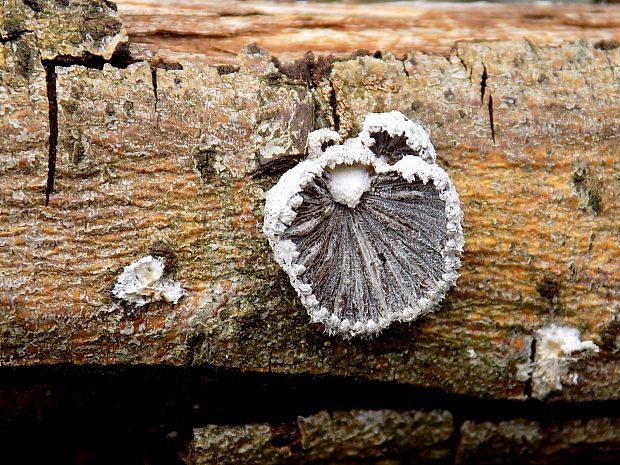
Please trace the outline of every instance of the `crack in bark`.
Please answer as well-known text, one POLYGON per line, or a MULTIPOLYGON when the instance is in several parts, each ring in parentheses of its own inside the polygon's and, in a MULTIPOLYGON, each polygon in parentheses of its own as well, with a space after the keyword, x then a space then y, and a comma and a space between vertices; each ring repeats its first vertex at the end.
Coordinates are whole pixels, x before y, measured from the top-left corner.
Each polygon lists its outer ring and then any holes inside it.
MULTIPOLYGON (((109 64, 116 68, 125 69, 132 63, 142 62, 142 60, 131 60, 125 53, 125 49, 120 49, 110 60, 106 60, 99 56, 89 54, 83 57, 65 56, 58 56, 50 60, 43 60, 43 64, 46 71, 47 97, 49 110, 48 114, 49 124, 48 155, 48 169, 45 193, 45 205, 48 206, 50 197, 54 190, 54 186, 56 169, 58 138, 58 123, 57 80, 56 67, 82 66, 91 69, 95 69, 102 70, 105 64, 109 64)), ((155 99, 155 111, 157 114, 157 104, 158 100, 156 74, 156 67, 152 67, 153 88, 155 99)))
MULTIPOLYGON (((183 66, 179 63, 171 62, 173 63, 164 62, 160 62, 155 64, 151 62, 150 64, 152 85, 155 103, 154 104, 154 111, 156 119, 156 127, 159 127, 160 116, 158 112, 158 102, 159 96, 158 92, 157 69, 161 69, 166 71, 171 70, 183 70, 183 66)), ((138 61, 141 63, 148 63, 145 61, 138 61)))
MULTIPOLYGON (((261 422, 276 423, 295 419, 300 412, 312 410, 347 409, 392 409, 399 410, 422 409, 427 410, 438 409, 453 412, 455 427, 463 420, 481 421, 502 421, 520 417, 535 421, 579 419, 614 416, 618 401, 587 401, 578 403, 567 401, 543 403, 535 399, 495 399, 447 392, 441 389, 429 388, 387 381, 368 381, 324 374, 320 375, 247 372, 204 366, 77 366, 69 364, 50 366, 0 367, 0 394, 8 392, 23 392, 24 385, 50 392, 50 399, 80 399, 84 401, 67 407, 71 412, 84 408, 98 408, 105 404, 121 413, 135 406, 135 398, 129 396, 121 398, 111 393, 128 386, 145 396, 143 407, 157 403, 167 404, 170 399, 183 400, 178 404, 178 410, 197 404, 204 405, 199 416, 190 416, 184 419, 196 427, 211 423, 223 415, 227 419, 237 418, 244 422, 261 422), (246 396, 247 392, 256 392, 255 396, 246 396), (217 406, 211 402, 214 398, 218 399, 217 406), (261 398, 262 402, 256 403, 255 398, 261 398)), ((30 421, 17 404, 7 405, 8 418, 30 421)), ((195 339, 186 341, 196 351, 207 341, 197 334, 195 339)), ((49 411, 49 421, 58 421, 58 417, 49 411)))
POLYGON ((336 91, 330 79, 330 95, 329 104, 332 109, 332 116, 334 124, 334 130, 338 132, 340 128, 340 117, 338 113, 336 91))
POLYGON ((488 106, 489 119, 491 131, 491 135, 493 143, 495 144, 496 142, 494 125, 493 104, 493 99, 492 95, 489 95, 488 106))
POLYGON ((45 194, 46 198, 45 205, 48 206, 51 193, 53 193, 56 167, 58 135, 58 108, 56 83, 57 79, 56 72, 56 67, 49 64, 45 66, 46 74, 47 94, 49 110, 49 138, 48 143, 49 147, 48 156, 48 170, 45 194))
POLYGON ((104 64, 108 63, 115 67, 123 69, 127 67, 131 62, 127 60, 123 53, 110 60, 105 60, 101 57, 93 55, 88 55, 84 57, 78 58, 71 56, 58 56, 51 60, 43 60, 42 62, 46 72, 46 81, 48 105, 49 134, 48 145, 48 169, 45 193, 45 205, 48 206, 50 197, 54 190, 56 169, 58 138, 58 113, 57 90, 57 78, 56 67, 82 66, 92 69, 103 69, 104 64))
POLYGON ((485 97, 488 93, 488 98, 487 107, 490 126, 491 133, 491 137, 494 145, 496 141, 494 123, 494 115, 493 98, 492 93, 487 91, 487 82, 489 75, 485 64, 483 62, 482 64, 483 69, 480 81, 480 85, 481 105, 484 105, 485 97))
POLYGON ((487 69, 483 62, 482 67, 483 65, 483 72, 481 77, 480 88, 481 100, 481 104, 483 104, 486 91, 486 84, 488 76, 487 69))
POLYGON ((157 68, 155 67, 151 67, 151 74, 152 84, 155 101, 155 111, 157 111, 158 94, 157 83, 157 68))
POLYGON ((145 61, 143 60, 134 60, 123 52, 116 53, 108 60, 104 59, 103 57, 86 52, 83 56, 77 57, 70 55, 59 55, 51 59, 44 60, 44 65, 51 66, 59 66, 63 67, 78 66, 82 66, 91 69, 95 69, 102 70, 105 64, 108 64, 116 68, 125 69, 131 64, 145 61))
MULTIPOLYGON (((485 64, 481 62, 483 69, 480 81, 480 103, 482 107, 484 105, 485 97, 488 95, 487 109, 491 133, 491 138, 494 145, 496 141, 494 118, 494 114, 493 97, 491 92, 487 90, 487 83, 489 76, 488 71, 485 64)), ((460 55, 459 56, 458 47, 455 51, 455 55, 459 60, 467 75, 472 85, 474 84, 472 77, 473 72, 472 71, 460 55)))
POLYGON ((460 63, 464 69, 467 76, 470 82, 470 84, 473 84, 472 77, 472 72, 463 59, 460 55, 457 47, 455 50, 455 55, 459 60, 460 63))

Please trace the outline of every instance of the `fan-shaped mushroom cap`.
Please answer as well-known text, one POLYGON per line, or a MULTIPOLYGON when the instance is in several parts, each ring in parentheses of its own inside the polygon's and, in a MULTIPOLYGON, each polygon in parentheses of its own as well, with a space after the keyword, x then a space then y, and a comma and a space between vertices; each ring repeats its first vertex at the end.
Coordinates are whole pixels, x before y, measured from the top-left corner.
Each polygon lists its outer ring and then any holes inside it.
POLYGON ((308 136, 307 142, 308 154, 308 159, 316 158, 322 155, 326 148, 330 146, 339 144, 341 141, 340 135, 335 131, 325 128, 313 131, 308 136))
POLYGON ((412 122, 404 115, 396 110, 388 113, 374 113, 367 115, 364 121, 362 131, 359 136, 361 142, 372 150, 377 156, 386 158, 387 162, 391 164, 407 155, 415 155, 430 163, 434 163, 436 159, 435 150, 425 129, 420 125, 412 122))
MULTIPOLYGON (((376 334, 394 321, 410 321, 432 310, 458 278, 459 256, 463 248, 462 216, 457 193, 447 173, 434 163, 435 152, 425 130, 398 112, 368 115, 360 135, 342 145, 324 146, 321 154, 303 161, 283 175, 277 184, 266 195, 264 231, 274 251, 275 258, 287 273, 313 322, 322 322, 330 334, 338 333, 346 337, 376 334)), ((312 136, 312 147, 317 148, 317 141, 324 140, 325 133, 312 136)))

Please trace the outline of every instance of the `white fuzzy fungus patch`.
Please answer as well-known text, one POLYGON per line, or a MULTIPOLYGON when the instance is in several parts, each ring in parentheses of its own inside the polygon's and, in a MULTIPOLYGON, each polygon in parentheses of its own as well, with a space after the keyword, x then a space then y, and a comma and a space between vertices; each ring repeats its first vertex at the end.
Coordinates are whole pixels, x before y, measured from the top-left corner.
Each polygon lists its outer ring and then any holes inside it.
POLYGON ((122 272, 117 278, 112 292, 114 296, 131 304, 137 307, 141 307, 151 302, 163 300, 170 303, 175 304, 186 294, 185 290, 181 288, 180 284, 169 276, 165 276, 165 267, 164 260, 158 257, 154 257, 149 255, 142 258, 125 267, 122 272))
POLYGON ((370 174, 367 168, 362 165, 357 164, 353 165, 338 165, 327 173, 329 181, 328 185, 329 191, 335 201, 346 205, 351 208, 356 208, 363 193, 369 190, 371 182, 370 174))
POLYGON ((457 280, 463 246, 462 215, 458 195, 447 173, 434 163, 435 152, 425 129, 397 112, 368 115, 359 136, 348 140, 342 145, 329 145, 340 141, 336 132, 321 129, 308 136, 308 157, 283 175, 275 186, 267 193, 263 230, 269 240, 276 260, 286 272, 313 322, 322 322, 330 334, 337 333, 345 337, 376 334, 394 321, 410 321, 433 310, 457 280), (377 149, 373 134, 381 136, 381 154, 377 149))
POLYGON ((576 327, 551 324, 536 331, 536 348, 532 370, 532 395, 537 398, 544 399, 553 391, 561 391, 563 383, 575 384, 578 380, 578 373, 569 373, 569 362, 574 359, 573 354, 586 351, 599 352, 598 346, 591 341, 580 341, 580 331, 576 327))
POLYGON ((536 334, 537 336, 536 356, 541 359, 556 358, 563 356, 571 355, 573 352, 577 352, 585 350, 591 350, 598 352, 599 348, 591 341, 580 341, 580 333, 578 329, 574 327, 551 324, 538 330, 536 334))

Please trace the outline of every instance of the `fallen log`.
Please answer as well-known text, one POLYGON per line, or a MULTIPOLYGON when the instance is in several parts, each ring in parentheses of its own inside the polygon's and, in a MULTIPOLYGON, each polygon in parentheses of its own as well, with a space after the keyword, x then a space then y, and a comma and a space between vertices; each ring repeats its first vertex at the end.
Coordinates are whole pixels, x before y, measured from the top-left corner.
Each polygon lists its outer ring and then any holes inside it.
MULTIPOLYGON (((620 11, 605 6, 451 6, 439 16, 439 7, 392 4, 386 7, 297 5, 253 3, 172 5, 174 14, 154 2, 122 2, 117 13, 108 2, 71 2, 66 12, 53 1, 3 2, 0 50, 0 154, 0 364, 10 367, 47 364, 104 365, 139 364, 185 366, 293 375, 332 376, 399 383, 489 399, 541 399, 549 401, 617 401, 620 394, 620 243, 619 184, 620 60, 620 11), (261 229, 265 193, 289 167, 305 157, 308 132, 328 126, 344 137, 357 135, 366 113, 399 110, 428 129, 441 165, 450 175, 460 195, 464 218, 465 245, 460 278, 437 311, 412 323, 395 324, 375 338, 347 340, 325 334, 321 325, 311 323, 283 271, 277 266, 261 229), (147 305, 134 306, 118 298, 116 281, 126 267, 150 256, 163 262, 162 277, 183 289, 176 300, 159 299, 151 288, 147 305), (485 29, 492 14, 504 17, 508 27, 485 29), (447 24, 454 26, 446 35, 435 33, 447 24)), ((461 448, 461 458, 475 454, 479 438, 461 448)))

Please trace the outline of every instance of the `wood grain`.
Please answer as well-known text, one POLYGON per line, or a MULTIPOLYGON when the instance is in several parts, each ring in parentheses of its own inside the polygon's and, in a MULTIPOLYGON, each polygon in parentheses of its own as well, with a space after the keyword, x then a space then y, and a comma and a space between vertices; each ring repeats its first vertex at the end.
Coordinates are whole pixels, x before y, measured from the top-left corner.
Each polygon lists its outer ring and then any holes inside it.
POLYGON ((118 2, 120 15, 131 39, 131 51, 139 56, 171 59, 189 53, 193 59, 213 64, 234 64, 238 49, 250 43, 256 43, 284 62, 300 58, 308 51, 345 57, 359 50, 387 50, 400 57, 413 50, 448 55, 456 40, 517 40, 525 38, 542 45, 558 45, 564 40, 620 41, 620 10, 617 6, 568 4, 560 6, 551 4, 504 5, 485 3, 447 3, 391 2, 377 4, 245 1, 241 2, 130 0, 122 0, 118 2))

